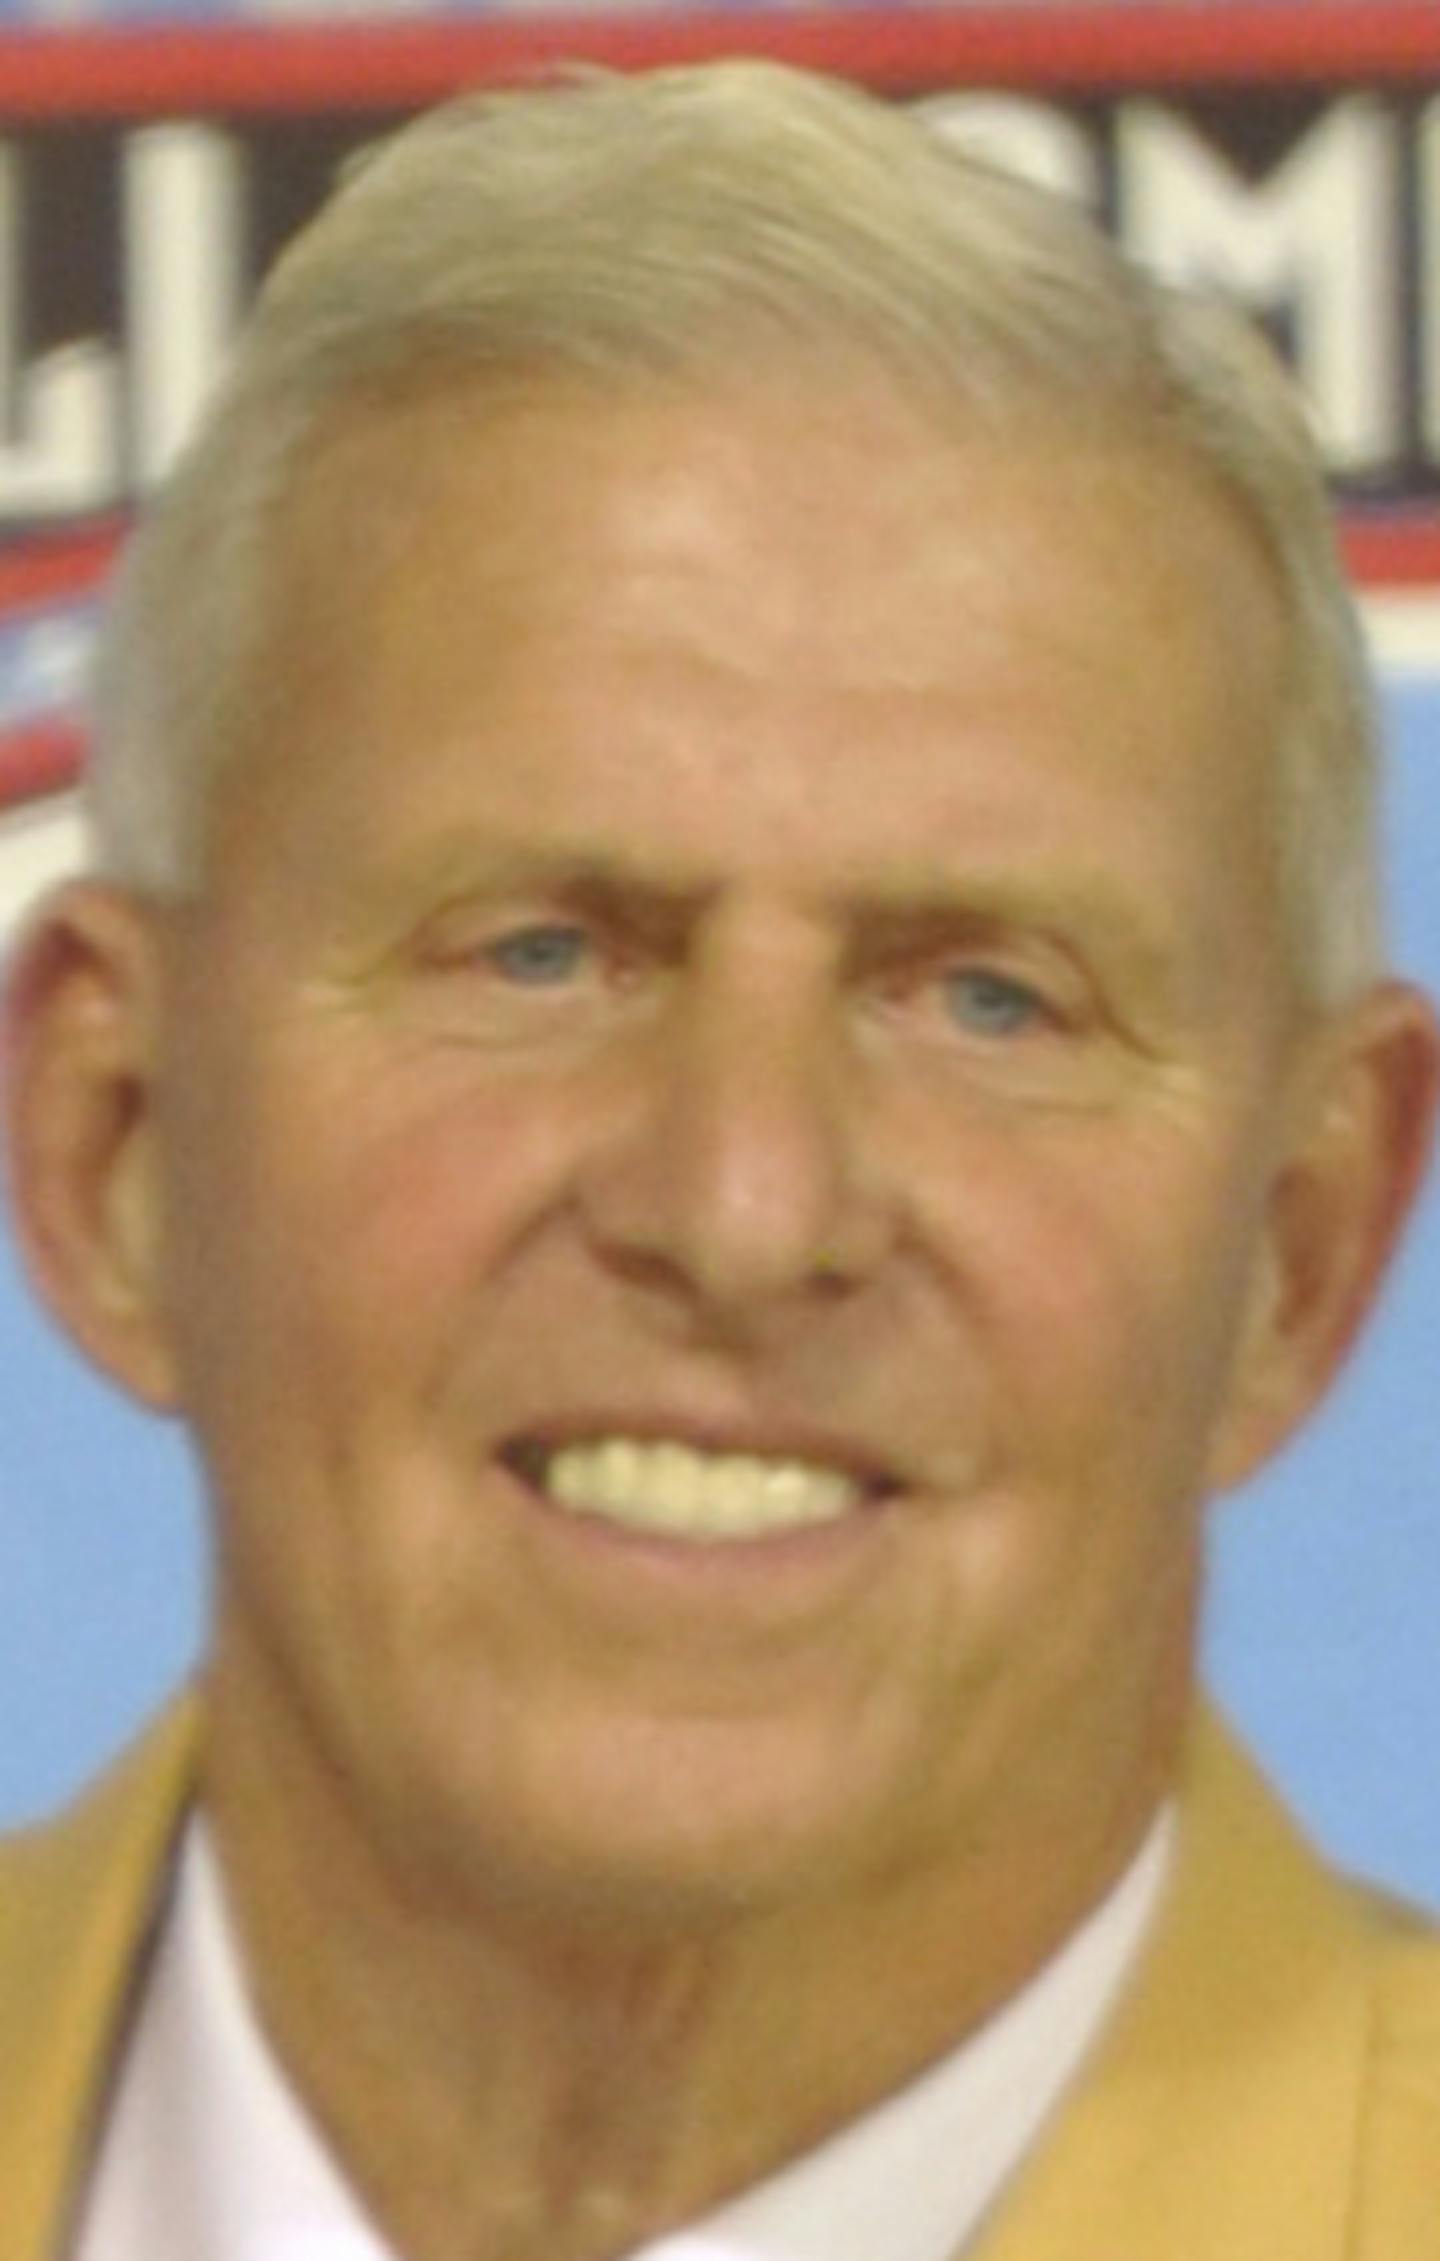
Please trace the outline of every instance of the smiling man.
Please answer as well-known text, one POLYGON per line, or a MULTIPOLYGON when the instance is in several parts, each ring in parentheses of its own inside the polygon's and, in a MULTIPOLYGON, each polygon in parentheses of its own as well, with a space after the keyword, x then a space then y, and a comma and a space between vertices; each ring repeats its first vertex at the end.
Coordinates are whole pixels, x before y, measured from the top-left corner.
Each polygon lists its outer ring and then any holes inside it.
POLYGON ((1440 1955, 1420 1927, 1325 1873, 1195 1697, 1205 1504, 1260 1464, 1308 1414, 1365 1312, 1425 1160, 1440 1054, 1429 1006, 1384 972, 1373 894, 1373 751, 1360 651, 1302 422, 1278 371, 1220 315, 1145 285, 1078 218, 855 93, 755 65, 463 103, 382 151, 280 265, 208 426, 135 541, 110 623, 92 787, 96 867, 39 911, 9 990, 16 1215, 43 1292, 104 1370, 193 1429, 215 1525, 217 1602, 202 1689, 77 1815, 0 1863, 0 2223, 5 2261, 950 2261, 1418 2261, 1440 2255, 1440 1955))

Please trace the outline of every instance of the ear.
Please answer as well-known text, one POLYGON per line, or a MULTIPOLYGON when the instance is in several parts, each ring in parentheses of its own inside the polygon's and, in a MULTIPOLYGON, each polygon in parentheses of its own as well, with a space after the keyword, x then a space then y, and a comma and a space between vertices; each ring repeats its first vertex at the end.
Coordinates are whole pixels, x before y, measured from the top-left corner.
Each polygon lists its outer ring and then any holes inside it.
POLYGON ((122 1387, 160 1410, 175 1404, 175 1376, 167 1345, 160 1291, 160 1203, 156 1164, 154 1085, 161 989, 161 950, 155 915, 122 890, 91 882, 73 882, 44 901, 20 939, 5 996, 5 1110, 13 1214, 21 1246, 40 1294, 77 1344, 122 1387))
POLYGON ((1433 1140, 1440 1083, 1440 1026, 1424 993, 1400 982, 1386 982, 1316 1030, 1297 1074, 1284 1147, 1272 1176, 1233 1381, 1230 1406, 1212 1475, 1218 1489, 1234 1484, 1253 1472, 1290 1436, 1327 1390, 1370 1311, 1425 1175, 1433 1140))

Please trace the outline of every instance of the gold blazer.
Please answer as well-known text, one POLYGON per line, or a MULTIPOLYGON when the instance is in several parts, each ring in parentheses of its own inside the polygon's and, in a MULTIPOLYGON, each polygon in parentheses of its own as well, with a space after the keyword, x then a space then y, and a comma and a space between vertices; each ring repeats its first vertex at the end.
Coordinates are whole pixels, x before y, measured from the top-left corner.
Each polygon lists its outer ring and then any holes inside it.
MULTIPOLYGON (((1163 1913, 1125 2002, 1052 2126, 967 2252, 967 2261, 1440 2261, 1440 1937, 1420 1920, 1339 1880, 1321 1866, 1222 1730, 1202 1719, 1186 1763, 1180 1851, 1163 1913)), ((177 1705, 71 1814, 0 1849, 0 2261, 60 2261, 126 2010, 163 1899, 173 1841, 193 1788, 197 1734, 193 1705, 177 1705)))

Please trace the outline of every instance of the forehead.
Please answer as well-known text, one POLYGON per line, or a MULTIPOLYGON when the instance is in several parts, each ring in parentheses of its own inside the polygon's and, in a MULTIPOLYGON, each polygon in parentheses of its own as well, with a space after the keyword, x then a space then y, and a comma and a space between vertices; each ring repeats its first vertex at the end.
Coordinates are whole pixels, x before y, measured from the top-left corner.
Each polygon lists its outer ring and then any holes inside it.
POLYGON ((999 820, 1017 770, 1042 768, 1051 818, 1027 811, 1029 833, 1102 804, 1112 829, 1151 821, 1158 800, 1181 833, 1202 807, 1222 827, 1269 805, 1286 642, 1266 561, 1228 504, 1163 452, 1033 419, 1001 434, 939 417, 872 385, 767 377, 705 389, 658 383, 610 393, 553 381, 525 391, 456 385, 349 414, 326 433, 288 510, 277 547, 265 679, 268 738, 291 780, 344 765, 403 820, 532 826, 543 815, 635 836, 660 828, 670 857, 702 852, 744 802, 757 854, 828 854, 823 813, 864 796, 868 823, 845 850, 895 864, 932 840, 999 820))
POLYGON ((1262 583, 1273 603, 1278 593, 1247 515, 1192 458, 1132 421, 1031 403, 1003 416, 890 383, 863 366, 828 368, 803 351, 702 385, 688 377, 596 380, 551 373, 528 379, 436 373, 340 404, 323 423, 278 515, 279 571, 323 583, 342 566, 357 594, 414 547, 462 549, 467 573, 493 559, 498 581, 525 547, 586 531, 634 565, 703 563, 727 536, 761 527, 777 568, 809 534, 839 579, 857 564, 870 569, 870 601, 898 576, 913 583, 966 573, 980 546, 966 531, 983 516, 984 548, 1068 555, 1067 517, 1096 568, 1121 565, 1106 594, 1118 597, 1129 564, 1163 576, 1150 619, 1172 600, 1204 604, 1244 573, 1244 613, 1262 583))

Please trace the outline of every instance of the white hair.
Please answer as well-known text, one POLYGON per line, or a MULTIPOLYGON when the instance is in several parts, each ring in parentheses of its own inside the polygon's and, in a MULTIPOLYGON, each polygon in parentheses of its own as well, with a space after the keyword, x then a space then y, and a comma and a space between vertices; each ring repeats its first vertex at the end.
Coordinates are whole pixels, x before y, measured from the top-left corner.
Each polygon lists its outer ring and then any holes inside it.
POLYGON ((1317 459, 1294 388, 1267 347, 1229 310, 1148 280, 1074 207, 967 154, 916 116, 845 85, 761 62, 735 61, 628 78, 593 74, 551 88, 463 97, 409 126, 359 163, 274 269, 206 421, 128 548, 102 637, 88 797, 101 869, 149 892, 180 892, 200 885, 213 783, 259 727, 270 545, 320 429, 344 408, 432 382, 567 374, 615 383, 678 375, 702 385, 757 352, 843 354, 903 387, 999 430, 1026 411, 1061 417, 1076 446, 1118 435, 1171 450, 1227 497, 1267 552, 1291 629, 1292 685, 1276 755, 1282 820, 1281 875, 1299 971, 1312 991, 1334 998, 1369 978, 1381 961, 1375 806, 1379 765, 1372 689, 1317 459))

